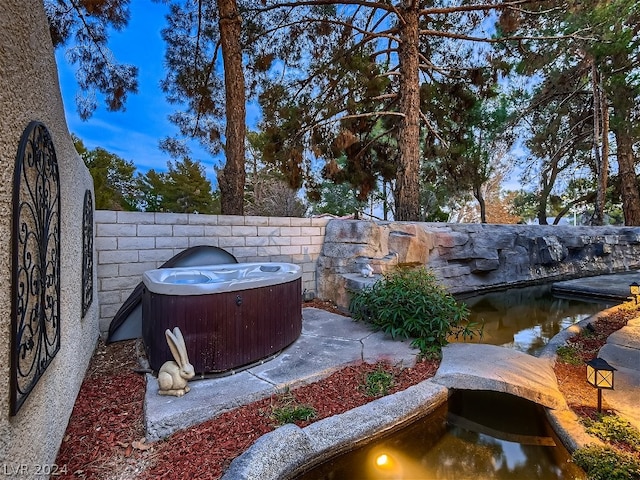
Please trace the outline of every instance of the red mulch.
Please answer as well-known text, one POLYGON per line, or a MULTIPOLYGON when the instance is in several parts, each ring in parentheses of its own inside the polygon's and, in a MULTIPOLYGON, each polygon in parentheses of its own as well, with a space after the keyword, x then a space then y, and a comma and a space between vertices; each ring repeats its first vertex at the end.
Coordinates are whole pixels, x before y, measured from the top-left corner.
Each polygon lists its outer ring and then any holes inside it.
POLYGON ((340 310, 335 303, 325 300, 321 300, 316 298, 310 301, 304 302, 303 307, 311 307, 321 309, 337 314, 345 316, 349 316, 349 313, 344 311, 340 310))
POLYGON ((144 378, 130 369, 136 367, 135 342, 124 342, 106 347, 103 343, 99 344, 90 365, 78 396, 64 437, 58 454, 57 463, 60 469, 59 477, 81 479, 116 478, 112 475, 115 467, 121 472, 139 470, 140 452, 144 450, 143 404, 145 385, 144 378))

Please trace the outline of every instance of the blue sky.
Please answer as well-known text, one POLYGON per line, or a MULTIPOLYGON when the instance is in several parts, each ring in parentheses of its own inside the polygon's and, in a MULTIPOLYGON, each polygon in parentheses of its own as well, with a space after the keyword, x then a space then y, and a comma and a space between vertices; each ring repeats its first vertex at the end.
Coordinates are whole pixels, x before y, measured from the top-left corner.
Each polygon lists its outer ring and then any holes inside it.
MULTIPOLYGON (((167 103, 159 85, 164 76, 164 57, 165 45, 161 35, 168 9, 166 5, 148 0, 132 0, 129 24, 124 31, 111 33, 109 45, 118 61, 135 65, 139 68, 139 83, 138 94, 128 96, 125 112, 108 112, 102 102, 89 120, 82 122, 76 110, 75 97, 78 90, 73 69, 65 59, 65 47, 60 48, 56 53, 61 88, 69 130, 81 138, 88 149, 101 147, 135 164, 141 174, 152 168, 162 171, 166 170, 167 162, 174 159, 159 149, 159 140, 179 131, 167 118, 177 107, 167 103)), ((214 164, 221 165, 221 158, 214 159, 196 143, 192 141, 192 159, 201 161, 208 177, 215 183, 214 164)))

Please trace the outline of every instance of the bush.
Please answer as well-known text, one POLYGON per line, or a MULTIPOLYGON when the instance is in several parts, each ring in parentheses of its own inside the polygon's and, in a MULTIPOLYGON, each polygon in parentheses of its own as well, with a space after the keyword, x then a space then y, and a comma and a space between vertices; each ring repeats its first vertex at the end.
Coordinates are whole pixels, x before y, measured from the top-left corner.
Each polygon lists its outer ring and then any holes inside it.
POLYGON ((371 324, 375 329, 389 333, 392 337, 413 338, 412 346, 419 348, 422 354, 428 356, 439 355, 442 346, 446 345, 449 336, 469 338, 482 332, 475 325, 467 322, 469 312, 466 305, 457 302, 437 281, 434 275, 423 267, 410 269, 402 268, 388 274, 372 286, 353 293, 349 307, 352 317, 357 321, 364 321, 371 324))
POLYGON ((597 437, 606 442, 617 442, 626 444, 637 451, 640 451, 640 432, 636 429, 627 421, 615 415, 603 415, 596 420, 586 419, 582 421, 585 426, 588 433, 597 437))
POLYGON ((640 463, 630 454, 606 446, 604 447, 590 445, 576 450, 572 456, 575 463, 586 471, 589 480, 636 480, 640 479, 640 463))

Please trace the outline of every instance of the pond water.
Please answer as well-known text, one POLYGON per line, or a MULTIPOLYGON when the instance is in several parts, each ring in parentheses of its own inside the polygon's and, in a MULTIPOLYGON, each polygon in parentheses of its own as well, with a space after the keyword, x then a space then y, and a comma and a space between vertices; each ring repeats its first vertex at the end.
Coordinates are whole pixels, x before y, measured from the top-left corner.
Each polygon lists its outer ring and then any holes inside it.
MULTIPOLYGON (((538 285, 488 293, 466 298, 460 298, 470 309, 469 320, 484 326, 482 337, 466 341, 505 346, 534 355, 538 354, 551 338, 564 329, 581 320, 612 306, 613 302, 607 303, 601 300, 592 302, 582 299, 556 297, 551 292, 551 285, 538 285)), ((449 341, 465 341, 453 338, 449 341)))
POLYGON ((546 423, 540 406, 515 396, 493 392, 456 391, 447 402, 427 417, 344 455, 336 457, 295 478, 302 480, 380 480, 385 479, 408 480, 583 480, 587 477, 570 459, 568 452, 560 444, 546 423))
MULTIPOLYGON (((585 479, 585 473, 571 462, 569 454, 556 438, 547 423, 541 407, 529 401, 506 394, 491 392, 455 391, 448 403, 426 418, 317 466, 298 478, 305 480, 399 479, 412 480, 540 480, 585 479)), ((593 302, 552 296, 550 284, 510 289, 461 299, 470 309, 470 320, 484 325, 482 338, 473 341, 513 348, 536 356, 554 335, 573 324, 614 304, 601 301, 593 302)))

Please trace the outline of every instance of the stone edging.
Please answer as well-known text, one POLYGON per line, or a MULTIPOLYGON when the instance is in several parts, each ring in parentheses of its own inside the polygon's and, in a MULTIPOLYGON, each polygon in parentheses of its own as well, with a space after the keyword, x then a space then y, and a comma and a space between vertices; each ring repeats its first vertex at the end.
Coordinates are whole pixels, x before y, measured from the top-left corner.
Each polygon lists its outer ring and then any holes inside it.
MULTIPOLYGON (((221 480, 232 480, 240 478, 247 480, 258 480, 292 478, 313 457, 319 463, 326 459, 356 446, 369 437, 397 429, 422 416, 426 416, 448 400, 449 392, 447 388, 427 379, 405 390, 384 397, 338 415, 326 418, 303 428, 288 424, 260 437, 253 445, 234 460, 221 480)), ((588 435, 580 423, 576 414, 566 406, 556 410, 545 408, 546 415, 555 433, 570 452, 588 444, 603 444, 600 440, 588 435)), ((539 357, 555 363, 557 348, 592 322, 617 310, 620 306, 615 306, 580 321, 555 335, 544 348, 539 357)))
MULTIPOLYGON (((547 418, 556 434, 570 453, 589 444, 604 445, 602 441, 595 437, 589 435, 579 421, 578 416, 567 406, 563 409, 554 410, 545 408, 547 418)), ((554 364, 557 360, 556 349, 565 344, 568 339, 580 333, 589 324, 603 317, 615 312, 620 308, 620 304, 597 313, 574 324, 555 335, 544 348, 539 357, 547 359, 554 364)))

